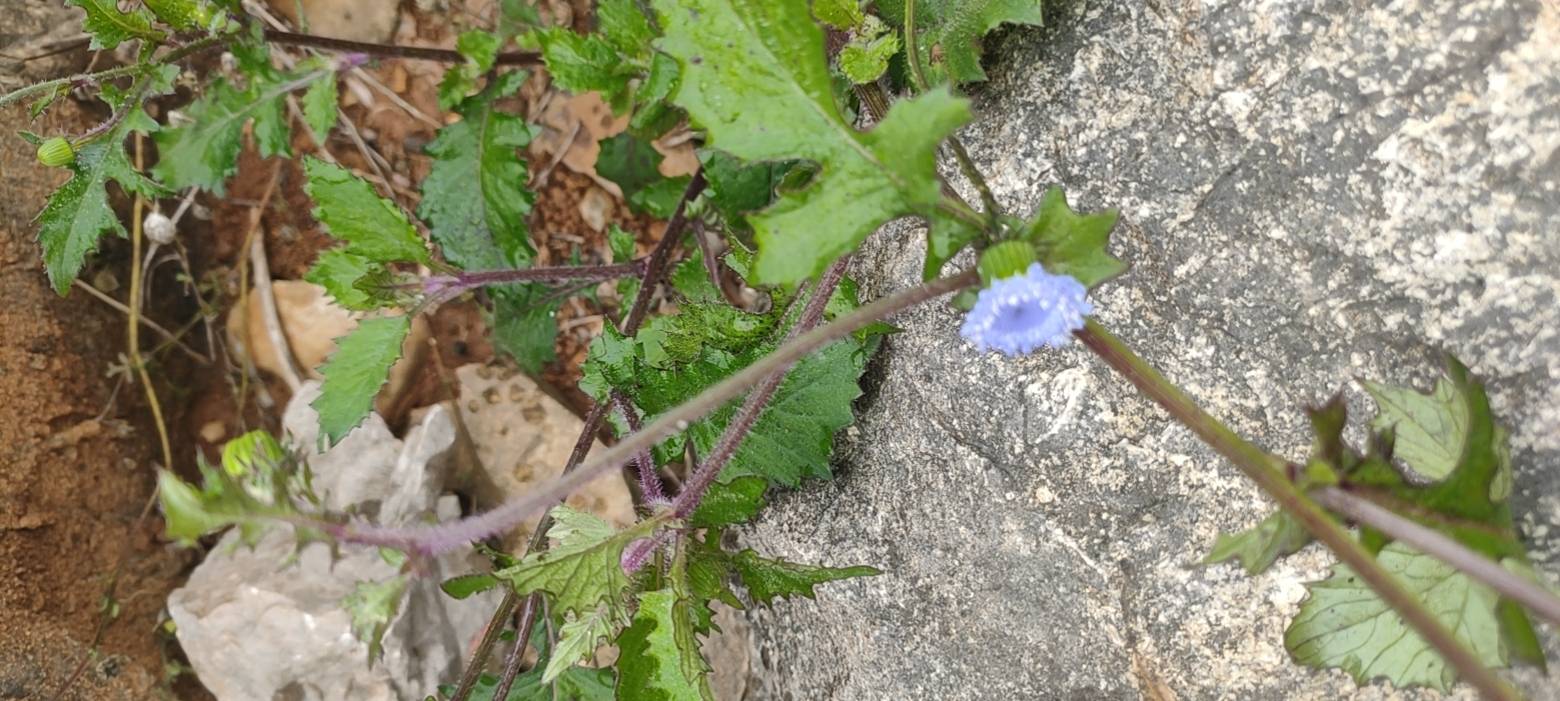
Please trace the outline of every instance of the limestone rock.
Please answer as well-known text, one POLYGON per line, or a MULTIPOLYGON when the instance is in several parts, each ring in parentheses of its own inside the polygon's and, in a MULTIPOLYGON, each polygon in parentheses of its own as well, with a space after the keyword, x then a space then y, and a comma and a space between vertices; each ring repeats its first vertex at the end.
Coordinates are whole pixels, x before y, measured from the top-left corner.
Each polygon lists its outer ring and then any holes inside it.
MULTIPOLYGON (((465 655, 497 603, 491 593, 464 600, 450 599, 437 588, 441 579, 479 569, 482 564, 465 552, 437 559, 429 573, 411 580, 399 613, 384 636, 384 659, 369 666, 366 645, 352 635, 349 616, 340 603, 360 581, 384 581, 398 572, 373 549, 344 546, 336 559, 322 542, 303 547, 291 563, 295 540, 289 527, 270 528, 253 549, 244 547, 230 531, 167 603, 181 644, 202 683, 222 701, 289 699, 419 699, 458 675, 465 655)), ((455 430, 449 410, 435 406, 402 442, 394 437, 376 413, 328 452, 308 451, 316 488, 327 508, 339 510, 352 506, 382 524, 407 524, 432 514, 445 521, 460 515, 456 498, 441 495, 455 430)), ((293 399, 283 420, 294 445, 307 448, 318 444, 318 417, 308 404, 318 395, 318 385, 311 382, 293 399)))
MULTIPOLYGON (((1352 377, 1429 386, 1447 349, 1487 381, 1498 419, 1511 429, 1518 484, 1514 505, 1538 566, 1552 581, 1560 561, 1560 242, 1560 8, 1531 0, 1372 3, 1101 0, 1060 4, 1046 30, 1011 30, 987 44, 992 82, 972 87, 978 117, 964 138, 1008 211, 1027 215, 1049 184, 1061 184, 1079 208, 1119 207, 1122 217, 1113 248, 1133 269, 1095 293, 1099 319, 1232 426, 1273 451, 1302 457, 1308 444, 1302 409, 1343 389, 1357 426, 1373 408, 1352 377)), ((761 552, 807 562, 875 565, 886 574, 820 588, 818 600, 785 602, 754 613, 753 699, 1225 698, 1439 698, 1434 692, 1357 686, 1344 673, 1300 668, 1282 648, 1283 629, 1304 596, 1303 583, 1324 577, 1332 558, 1315 545, 1254 579, 1232 566, 1196 567, 1219 531, 1249 527, 1272 508, 1240 474, 1078 346, 1016 360, 978 355, 957 336, 958 314, 938 304, 903 314, 875 365, 860 424, 843 436, 838 479, 781 496, 742 539, 761 552)), ((920 270, 921 231, 901 224, 877 233, 855 261, 868 298, 915 284, 920 270)), ((1530 699, 1560 699, 1560 688, 1535 669, 1511 674, 1530 699)), ((1545 633, 1550 659, 1560 659, 1560 642, 1545 633)))

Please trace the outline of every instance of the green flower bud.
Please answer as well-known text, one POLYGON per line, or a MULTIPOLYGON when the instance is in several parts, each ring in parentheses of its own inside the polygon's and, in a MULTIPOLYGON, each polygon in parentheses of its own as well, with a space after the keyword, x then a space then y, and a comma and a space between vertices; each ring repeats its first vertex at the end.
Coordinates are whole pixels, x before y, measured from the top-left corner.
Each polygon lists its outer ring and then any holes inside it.
POLYGON ((979 260, 978 267, 984 284, 988 286, 994 281, 1024 274, 1030 265, 1037 260, 1034 248, 1029 242, 1013 240, 995 244, 984 251, 979 260))
POLYGON ((63 137, 52 137, 43 141, 38 147, 36 153, 37 160, 45 166, 54 167, 63 167, 72 163, 75 157, 75 153, 69 141, 63 137))

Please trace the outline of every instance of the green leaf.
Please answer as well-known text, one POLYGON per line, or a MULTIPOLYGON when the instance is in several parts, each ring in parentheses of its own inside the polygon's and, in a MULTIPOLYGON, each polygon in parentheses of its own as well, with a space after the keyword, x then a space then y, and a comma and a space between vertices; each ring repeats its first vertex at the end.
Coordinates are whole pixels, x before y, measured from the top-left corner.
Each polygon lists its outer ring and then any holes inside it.
MULTIPOLYGON (((923 65, 928 65, 934 81, 941 82, 945 76, 959 83, 983 81, 987 78, 980 64, 982 37, 1004 23, 1037 26, 1043 25, 1042 0, 916 0, 917 43, 923 65)), ((877 4, 877 9, 890 24, 903 28, 905 0, 886 0, 877 4)))
POLYGON ((223 447, 221 457, 222 468, 229 474, 236 477, 256 474, 268 470, 274 470, 283 464, 288 458, 286 451, 274 437, 262 430, 253 430, 228 441, 223 447))
POLYGON ((125 155, 122 144, 123 134, 116 132, 109 137, 80 147, 70 167, 73 176, 52 194, 39 216, 38 240, 42 248, 45 265, 52 285, 58 294, 65 295, 104 232, 111 231, 124 235, 125 229, 109 205, 106 184, 110 179, 123 184, 139 178, 125 155))
POLYGON ((708 682, 709 668, 700 652, 691 617, 691 602, 670 589, 642 593, 632 624, 618 638, 619 649, 617 695, 618 701, 668 701, 715 700, 708 682))
POLYGON ((674 98, 708 134, 710 145, 749 161, 806 159, 820 166, 808 187, 784 194, 774 206, 749 217, 759 245, 753 278, 762 283, 794 283, 818 273, 831 261, 849 251, 882 223, 902 215, 932 211, 942 199, 934 154, 942 139, 969 119, 968 103, 941 88, 896 104, 881 124, 867 134, 854 130, 836 105, 820 28, 812 21, 806 0, 656 0, 655 5, 667 30, 658 46, 678 60, 684 74, 674 98))
POLYGON ((852 83, 859 85, 877 81, 887 70, 891 59, 899 50, 898 36, 890 32, 869 39, 859 36, 855 38, 840 51, 839 62, 841 70, 852 83))
POLYGON ((162 22, 180 31, 198 28, 206 24, 211 19, 211 10, 205 3, 194 0, 143 0, 143 4, 162 22))
POLYGON ((615 632, 614 622, 605 607, 598 607, 595 611, 575 617, 559 627, 559 639, 548 660, 542 680, 549 683, 578 662, 595 652, 600 642, 611 638, 615 632))
POLYGON ((321 433, 334 445, 359 425, 372 409, 373 399, 386 380, 391 367, 401 356, 403 342, 410 328, 410 317, 398 316, 363 319, 356 328, 337 340, 338 348, 321 368, 323 379, 320 394, 310 405, 319 413, 321 433))
POLYGON ((399 610, 408 584, 408 576, 398 575, 382 582, 362 581, 357 583, 352 593, 343 599, 342 605, 349 613, 354 636, 368 645, 370 663, 380 658, 383 652, 382 642, 384 634, 399 610))
POLYGON ((858 0, 816 0, 813 4, 813 12, 819 20, 838 30, 844 31, 854 29, 863 23, 867 17, 860 7, 858 0))
POLYGON ((1446 479, 1461 459, 1469 423, 1467 400, 1450 379, 1443 378, 1437 381, 1432 394, 1421 394, 1412 388, 1399 387, 1363 380, 1362 385, 1377 403, 1378 411, 1370 426, 1377 431, 1391 430, 1394 436, 1393 453, 1417 473, 1432 480, 1446 479))
POLYGON ((642 58, 649 53, 652 41, 658 36, 658 32, 635 0, 601 0, 597 4, 596 14, 599 34, 623 57, 642 58))
POLYGON ((364 311, 376 309, 392 304, 393 300, 377 298, 362 289, 358 284, 361 280, 377 274, 384 270, 383 266, 362 256, 349 252, 347 248, 333 248, 322 251, 317 257, 314 265, 305 273, 304 280, 322 286, 338 304, 347 309, 364 311))
MULTIPOLYGON (((790 372, 721 474, 722 481, 745 475, 755 475, 792 488, 804 478, 828 478, 831 474, 829 463, 834 433, 854 422, 853 403, 861 394, 858 379, 865 368, 867 357, 856 343, 845 341, 832 344, 804 358, 790 372)), ((728 405, 708 419, 696 423, 688 430, 700 455, 709 455, 737 408, 728 405)))
POLYGON ((1248 574, 1255 575, 1265 571, 1279 558, 1297 551, 1312 540, 1310 534, 1292 517, 1283 511, 1276 511, 1268 516, 1256 526, 1232 535, 1221 533, 1203 563, 1210 564, 1226 561, 1238 557, 1248 574))
POLYGON ((459 34, 456 43, 456 50, 476 67, 479 72, 485 72, 493 68, 502 40, 495 34, 479 30, 470 30, 459 34))
POLYGON ((1038 211, 1026 226, 1023 236, 1036 246, 1040 261, 1049 273, 1072 276, 1089 289, 1122 273, 1127 266, 1107 252, 1106 245, 1118 218, 1116 210, 1079 215, 1070 207, 1062 190, 1053 186, 1044 194, 1038 211))
POLYGON ((791 163, 781 162, 746 163, 731 155, 715 149, 702 149, 699 154, 704 173, 709 184, 705 195, 727 220, 738 219, 742 215, 768 206, 774 199, 775 191, 790 170, 791 163))
POLYGON ((113 50, 123 42, 135 39, 140 39, 159 43, 164 37, 163 33, 151 28, 152 16, 141 8, 124 13, 114 0, 67 0, 68 4, 81 8, 87 13, 82 27, 92 38, 89 48, 113 50))
MULTIPOLYGON (((293 74, 279 74, 267 65, 248 74, 248 85, 242 92, 224 79, 218 79, 209 86, 203 96, 185 110, 192 123, 159 132, 156 137, 160 159, 154 170, 158 178, 174 189, 198 187, 220 195, 224 192, 226 179, 235 173, 245 125, 253 118, 255 139, 261 156, 286 155, 290 133, 285 116, 285 97, 294 90, 305 87, 324 92, 325 88, 313 88, 316 83, 327 80, 334 82, 334 71, 324 68, 293 74)), ((309 119, 311 125, 324 118, 317 114, 309 119)), ((321 100, 320 93, 313 100, 321 100)))
POLYGON ((752 519, 766 504, 764 497, 768 484, 766 480, 755 476, 737 477, 726 483, 717 483, 712 486, 689 519, 689 526, 695 528, 711 528, 743 523, 752 519))
POLYGON ((472 574, 453 577, 441 583, 441 589, 449 596, 456 599, 465 599, 474 594, 489 590, 498 585, 499 581, 496 577, 490 574, 472 574))
MULTIPOLYGON (((1297 661, 1316 668, 1341 668, 1361 683, 1383 676, 1398 686, 1423 685, 1446 691, 1455 679, 1455 671, 1396 612, 1346 566, 1339 563, 1330 579, 1309 585, 1310 595, 1286 632, 1285 644, 1297 661)), ((1378 556, 1378 563, 1419 599, 1485 666, 1500 667, 1508 663, 1496 614, 1498 594, 1454 568, 1400 543, 1387 545, 1378 556)))
MULTIPOLYGON (((499 111, 492 103, 518 88, 521 81, 512 79, 496 81, 481 93, 464 101, 457 109, 463 120, 442 128, 426 149, 434 162, 421 187, 423 196, 417 213, 426 220, 447 261, 468 271, 507 269, 528 266, 534 255, 526 221, 534 201, 534 194, 526 188, 528 170, 519 150, 529 144, 532 134, 521 117, 499 111)), ((517 72, 505 76, 524 76, 517 72)))
POLYGON ((305 121, 322 145, 338 121, 338 85, 336 72, 332 70, 324 73, 322 77, 310 83, 301 101, 301 106, 305 121))
POLYGON ((548 301, 549 292, 539 284, 489 290, 493 298, 493 310, 489 319, 491 338, 495 348, 513 357, 523 370, 534 373, 555 359, 555 344, 558 328, 554 316, 561 300, 556 298, 548 301))
POLYGON ((659 166, 664 157, 648 142, 626 132, 602 141, 596 164, 597 173, 618 185, 633 211, 649 213, 659 218, 669 218, 689 181, 689 177, 667 178, 660 173, 659 166))
POLYGON ((340 167, 309 156, 305 161, 306 191, 317 204, 313 214, 327 229, 331 235, 348 243, 347 251, 376 262, 412 261, 427 264, 432 262, 424 242, 401 209, 393 203, 379 196, 368 182, 340 167))
POLYGON ((240 520, 242 511, 214 507, 212 496, 183 481, 169 470, 158 470, 158 498, 165 522, 165 533, 171 539, 187 544, 206 534, 226 527, 240 520))
POLYGON ((543 58, 550 76, 558 86, 571 93, 580 94, 593 91, 600 92, 617 112, 627 108, 627 89, 630 81, 635 75, 635 67, 622 61, 611 43, 600 35, 580 35, 564 28, 553 28, 537 32, 543 58))
MULTIPOLYGON (((594 668, 574 667, 565 671, 552 683, 542 682, 543 665, 539 664, 528 671, 517 676, 505 701, 612 701, 614 678, 612 668, 594 668)), ((496 676, 484 674, 479 679, 468 699, 470 701, 492 701, 499 680, 496 676)), ((453 686, 441 687, 446 696, 452 695, 455 690, 453 686)))
POLYGON ((880 571, 870 566, 856 566, 837 568, 792 563, 783 560, 763 558, 750 549, 728 556, 730 565, 740 578, 754 601, 767 606, 777 597, 792 597, 797 595, 814 598, 814 587, 819 584, 851 578, 878 575, 880 571))
POLYGON ((679 82, 680 74, 676 61, 667 55, 657 52, 651 55, 648 72, 633 96, 635 107, 631 116, 629 126, 630 131, 646 138, 656 138, 682 121, 683 112, 667 102, 679 82))
POLYGON ((646 521, 616 533, 609 524, 593 515, 565 506, 557 506, 550 512, 555 522, 547 535, 556 542, 554 548, 529 554, 516 565, 496 572, 495 576, 509 583, 520 596, 539 591, 548 593, 556 614, 588 615, 604 604, 612 621, 626 621, 628 617, 622 595, 630 581, 620 565, 621 552, 629 542, 650 532, 657 524, 653 521, 646 521))

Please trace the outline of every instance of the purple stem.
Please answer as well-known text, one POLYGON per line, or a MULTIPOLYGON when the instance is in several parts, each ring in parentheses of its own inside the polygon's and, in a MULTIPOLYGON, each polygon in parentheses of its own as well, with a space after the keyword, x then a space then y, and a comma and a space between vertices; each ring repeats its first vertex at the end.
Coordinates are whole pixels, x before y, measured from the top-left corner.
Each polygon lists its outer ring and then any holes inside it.
POLYGON ((423 292, 429 296, 442 299, 452 298, 468 290, 489 285, 525 282, 558 283, 580 281, 604 281, 623 277, 644 275, 647 269, 646 259, 639 259, 628 263, 575 266, 556 266, 520 269, 467 272, 446 276, 432 276, 422 279, 423 292))
MULTIPOLYGON (((635 461, 642 498, 645 503, 654 506, 659 506, 667 502, 663 484, 657 472, 651 449, 645 449, 636 456, 635 461)), ((641 429, 641 420, 636 409, 629 398, 620 390, 613 389, 611 393, 611 400, 623 415, 629 432, 636 433, 641 429)))
MULTIPOLYGON (((644 264, 639 291, 619 330, 627 336, 635 335, 646 316, 655 295, 655 290, 666 269, 687 225, 686 209, 688 204, 702 193, 707 183, 701 169, 691 180, 661 238, 644 264)), ((539 593, 533 592, 525 598, 518 615, 516 648, 506 661, 504 674, 495 690, 494 699, 505 699, 522 663, 524 651, 528 644, 536 613, 542 602, 539 593)), ((594 405, 585 420, 585 424, 562 472, 566 476, 575 471, 591 448, 607 414, 609 405, 604 402, 594 405)), ((544 514, 528 544, 528 551, 546 549, 546 531, 550 529, 551 518, 544 514)), ((473 659, 466 675, 475 678, 472 669, 480 670, 486 655, 473 659)), ((469 688, 453 697, 451 701, 463 701, 470 692, 469 688)))
POLYGON ((968 287, 979 281, 978 272, 972 269, 947 277, 939 278, 863 306, 823 326, 802 333, 764 357, 658 417, 639 432, 626 437, 596 457, 580 464, 576 469, 543 486, 487 512, 455 521, 431 525, 386 527, 363 523, 344 525, 314 524, 344 542, 388 546, 423 555, 437 555, 507 530, 532 515, 546 509, 606 471, 623 466, 640 450, 646 449, 750 390, 771 374, 822 348, 894 313, 968 287))
POLYGON ((1487 585, 1553 623, 1560 624, 1560 599, 1540 585, 1507 570, 1497 562, 1467 548, 1455 540, 1388 509, 1368 499, 1336 487, 1327 487, 1310 491, 1310 496, 1318 503, 1359 523, 1368 525, 1395 539, 1433 556, 1487 585))
MULTIPOLYGON (((684 486, 673 503, 673 514, 679 518, 687 518, 696 510, 703 497, 759 418, 789 371, 794 365, 794 361, 780 366, 761 380, 748 395, 742 406, 728 424, 717 444, 684 486)), ((787 343, 821 323, 827 304, 843 275, 849 259, 847 254, 838 259, 823 272, 813 289, 799 319, 786 336, 787 343)))

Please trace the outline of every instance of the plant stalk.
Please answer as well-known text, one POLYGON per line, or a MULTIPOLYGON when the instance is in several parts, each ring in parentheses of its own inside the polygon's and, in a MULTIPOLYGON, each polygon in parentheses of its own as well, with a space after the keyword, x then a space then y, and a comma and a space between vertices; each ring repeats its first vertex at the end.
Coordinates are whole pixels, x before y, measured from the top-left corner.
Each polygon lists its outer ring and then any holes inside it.
POLYGON ((1309 494, 1318 503, 1359 523, 1372 527, 1393 538, 1432 556, 1483 583, 1556 625, 1560 625, 1560 598, 1542 586, 1506 569, 1497 562, 1466 547, 1454 539, 1399 514, 1368 499, 1337 486, 1312 490, 1309 494))
POLYGON ((1096 355, 1232 463, 1358 575, 1474 687, 1487 699, 1516 700, 1516 694, 1477 658, 1419 600, 1376 562, 1373 556, 1319 506, 1298 490, 1275 465, 1282 462, 1245 440, 1210 414, 1092 318, 1075 335, 1096 355))
POLYGON ((386 546, 433 557, 509 529, 526 518, 550 506, 608 470, 618 468, 646 449, 741 395, 770 374, 829 344, 895 313, 978 283, 978 271, 970 268, 958 274, 936 279, 871 303, 793 339, 756 362, 688 400, 566 475, 482 514, 446 523, 427 526, 383 527, 365 524, 312 524, 343 542, 386 546))
MULTIPOLYGON (((267 28, 264 32, 264 38, 269 43, 298 46, 341 52, 360 53, 378 57, 423 60, 446 63, 464 63, 467 59, 457 51, 437 48, 403 46, 346 40, 267 28)), ((521 51, 498 53, 494 65, 513 65, 536 66, 542 65, 542 58, 537 52, 521 51)))

